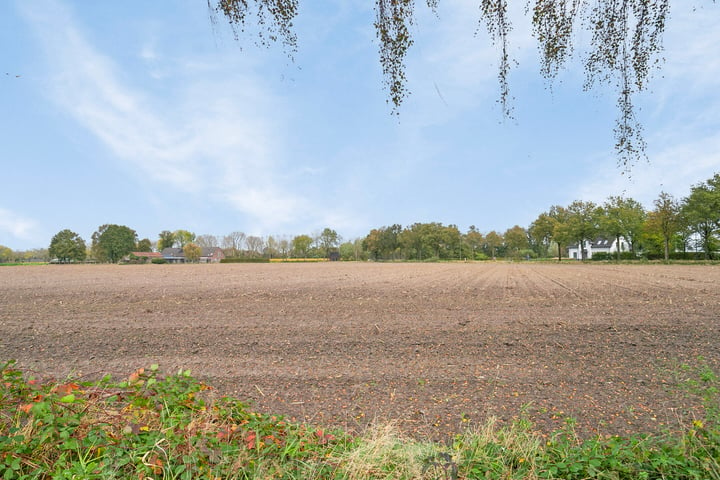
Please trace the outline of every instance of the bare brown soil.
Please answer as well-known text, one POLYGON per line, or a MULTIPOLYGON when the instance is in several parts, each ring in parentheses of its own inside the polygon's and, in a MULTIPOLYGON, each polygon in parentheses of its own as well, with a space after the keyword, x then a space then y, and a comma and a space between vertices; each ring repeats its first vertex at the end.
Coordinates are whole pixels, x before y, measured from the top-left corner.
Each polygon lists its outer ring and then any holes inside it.
POLYGON ((504 421, 519 415, 524 405, 541 429, 554 429, 568 416, 576 418, 583 433, 658 432, 700 412, 698 401, 678 391, 676 373, 679 363, 696 364, 699 356, 716 369, 720 364, 720 268, 713 266, 487 263, 425 264, 326 263, 318 264, 266 264, 0 267, 0 362, 15 358, 22 369, 42 375, 98 377, 107 372, 121 377, 156 362, 168 373, 185 367, 222 393, 250 401, 256 409, 315 423, 360 429, 372 422, 396 421, 405 432, 440 439, 494 415, 504 421))

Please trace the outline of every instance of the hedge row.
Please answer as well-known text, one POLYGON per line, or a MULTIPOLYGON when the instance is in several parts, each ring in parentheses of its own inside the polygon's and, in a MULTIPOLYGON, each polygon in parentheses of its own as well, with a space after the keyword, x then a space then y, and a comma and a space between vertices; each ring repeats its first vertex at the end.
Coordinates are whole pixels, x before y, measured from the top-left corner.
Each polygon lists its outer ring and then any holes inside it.
POLYGON ((269 259, 265 258, 238 257, 237 257, 230 257, 220 260, 220 263, 269 263, 270 261, 269 259))
MULTIPOLYGON (((639 256, 631 252, 621 252, 620 257, 621 260, 664 260, 664 254, 660 253, 645 253, 639 256)), ((702 252, 671 252, 669 255, 669 259, 674 260, 703 260, 704 258, 702 252)), ((593 253, 591 260, 596 261, 617 260, 617 253, 597 252, 599 253, 593 253)))

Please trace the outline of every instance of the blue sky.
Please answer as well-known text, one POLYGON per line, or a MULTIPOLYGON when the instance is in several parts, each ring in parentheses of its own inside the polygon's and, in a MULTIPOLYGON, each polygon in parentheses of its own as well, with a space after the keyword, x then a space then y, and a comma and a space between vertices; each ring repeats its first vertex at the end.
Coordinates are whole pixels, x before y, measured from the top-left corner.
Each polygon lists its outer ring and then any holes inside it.
POLYGON ((627 176, 616 165, 613 135, 616 101, 611 91, 582 92, 583 68, 574 62, 550 89, 538 74, 537 54, 524 17, 516 14, 511 55, 519 62, 510 77, 515 119, 503 119, 497 100, 496 52, 482 30, 476 36, 478 12, 476 3, 441 1, 437 18, 420 4, 415 29, 416 43, 407 61, 410 95, 396 118, 386 103, 372 24, 374 17, 371 0, 303 1, 296 27, 299 48, 293 64, 279 48, 256 48, 250 35, 237 42, 222 20, 213 28, 205 0, 91 2, 54 0, 0 1, 0 44, 3 50, 0 83, 2 163, 0 198, 0 244, 16 249, 47 247, 53 234, 68 227, 87 240, 102 223, 126 224, 154 242, 160 231, 181 229, 221 236, 237 230, 260 236, 311 234, 330 226, 346 240, 365 236, 370 229, 386 225, 436 221, 466 229, 475 224, 481 232, 528 225, 552 204, 566 205, 577 199, 602 202, 610 195, 629 195, 649 207, 662 189, 680 198, 720 169, 720 6, 702 2, 674 2, 666 36, 665 65, 637 101, 648 144, 649 162, 636 165, 627 176))

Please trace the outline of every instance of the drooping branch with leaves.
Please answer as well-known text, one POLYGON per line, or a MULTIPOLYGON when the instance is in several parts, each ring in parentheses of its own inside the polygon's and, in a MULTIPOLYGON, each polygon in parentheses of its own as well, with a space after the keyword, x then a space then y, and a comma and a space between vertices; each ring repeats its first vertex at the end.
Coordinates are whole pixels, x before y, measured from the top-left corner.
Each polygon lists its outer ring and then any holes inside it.
POLYGON ((397 113, 400 106, 408 94, 405 72, 405 58, 410 48, 414 44, 410 31, 413 21, 415 7, 414 0, 376 0, 376 17, 374 25, 379 43, 379 55, 384 77, 384 84, 388 92, 388 102, 393 105, 393 112, 397 113))
POLYGON ((662 41, 669 5, 667 0, 600 0, 587 16, 588 26, 592 33, 590 52, 585 63, 586 75, 586 89, 591 89, 596 82, 607 82, 615 89, 617 96, 618 117, 615 129, 616 149, 619 163, 626 168, 632 165, 633 161, 644 156, 646 146, 642 134, 642 126, 637 119, 633 100, 635 95, 644 89, 653 66, 658 66, 663 46, 662 41))
MULTIPOLYGON (((614 132, 619 166, 628 169, 638 160, 645 157, 646 144, 642 134, 642 126, 637 117, 635 102, 636 95, 645 89, 652 71, 662 61, 663 37, 669 9, 669 0, 527 0, 526 13, 531 17, 533 33, 538 43, 542 76, 552 82, 575 53, 577 40, 583 32, 590 40, 586 52, 580 52, 586 74, 585 89, 589 90, 600 84, 609 85, 617 95, 618 115, 614 132)), ((405 60, 413 43, 412 30, 416 8, 415 0, 375 0, 375 26, 384 84, 393 113, 397 113, 408 94, 405 60)), ((298 13, 298 0, 207 0, 213 20, 221 13, 236 33, 244 32, 253 19, 258 31, 258 43, 265 46, 279 41, 291 57, 297 49, 297 37, 293 30, 293 21, 298 13)), ((498 70, 499 100, 504 115, 511 116, 509 76, 512 62, 510 55, 510 37, 512 25, 508 12, 508 0, 479 0, 479 21, 499 50, 498 70)), ((426 0, 427 6, 436 12, 438 0, 426 0)))
POLYGON ((207 0, 211 21, 215 24, 217 20, 217 13, 222 14, 229 23, 237 41, 241 33, 245 33, 249 28, 256 31, 258 45, 266 47, 279 41, 290 57, 297 49, 297 36, 293 29, 293 22, 298 12, 298 0, 207 0))

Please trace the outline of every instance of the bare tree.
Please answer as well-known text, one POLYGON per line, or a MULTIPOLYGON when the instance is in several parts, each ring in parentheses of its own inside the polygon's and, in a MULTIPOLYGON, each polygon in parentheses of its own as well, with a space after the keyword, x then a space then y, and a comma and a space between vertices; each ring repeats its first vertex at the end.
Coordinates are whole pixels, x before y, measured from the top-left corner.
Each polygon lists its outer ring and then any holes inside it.
POLYGON ((261 256, 263 251, 264 243, 262 237, 256 236, 247 236, 245 240, 248 252, 252 256, 261 256))
POLYGON ((194 243, 201 247, 210 248, 218 247, 220 242, 218 241, 218 237, 212 235, 206 234, 202 234, 204 235, 199 235, 196 239, 194 243))
POLYGON ((266 238, 264 252, 269 258, 273 258, 277 257, 278 253, 278 243, 276 239, 271 235, 266 238))
POLYGON ((244 232, 235 231, 223 237, 222 248, 224 249, 227 256, 234 257, 240 256, 245 242, 246 236, 244 232))
POLYGON ((287 238, 283 237, 278 242, 278 251, 279 253, 282 258, 288 258, 292 249, 291 243, 287 238))

